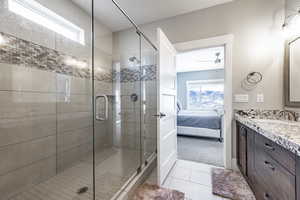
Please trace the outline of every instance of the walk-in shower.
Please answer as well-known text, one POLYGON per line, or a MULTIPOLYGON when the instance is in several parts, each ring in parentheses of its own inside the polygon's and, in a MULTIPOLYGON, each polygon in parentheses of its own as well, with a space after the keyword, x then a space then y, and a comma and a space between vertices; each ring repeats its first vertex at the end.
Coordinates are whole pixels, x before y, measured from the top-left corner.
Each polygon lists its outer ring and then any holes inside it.
POLYGON ((97 1, 87 0, 0 0, 0 171, 0 200, 37 200, 114 199, 121 190, 125 190, 127 185, 155 155, 156 147, 156 112, 156 48, 149 41, 120 7, 110 0, 101 0, 97 1), (116 27, 121 21, 122 27, 116 27))

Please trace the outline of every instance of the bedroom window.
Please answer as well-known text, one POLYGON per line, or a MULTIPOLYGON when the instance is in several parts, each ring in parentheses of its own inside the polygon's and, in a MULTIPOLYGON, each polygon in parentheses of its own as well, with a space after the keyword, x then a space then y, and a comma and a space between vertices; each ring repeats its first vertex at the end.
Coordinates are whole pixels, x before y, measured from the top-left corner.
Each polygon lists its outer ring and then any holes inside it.
POLYGON ((47 28, 69 39, 79 43, 85 46, 85 41, 84 30, 69 21, 58 15, 52 11, 33 0, 8 0, 8 7, 10 11, 23 17, 31 21, 47 28))
POLYGON ((223 108, 224 102, 224 81, 223 79, 217 80, 208 80, 188 81, 187 84, 187 106, 188 110, 195 110, 218 109, 223 108))

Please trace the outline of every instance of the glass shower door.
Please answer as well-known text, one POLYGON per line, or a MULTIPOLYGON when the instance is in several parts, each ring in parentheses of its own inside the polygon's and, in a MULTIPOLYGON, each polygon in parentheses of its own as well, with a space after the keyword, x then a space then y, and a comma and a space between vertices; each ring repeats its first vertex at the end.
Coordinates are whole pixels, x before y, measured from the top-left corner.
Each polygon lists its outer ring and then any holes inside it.
POLYGON ((94 1, 94 9, 95 15, 94 24, 95 28, 94 33, 94 75, 93 79, 94 83, 94 147, 95 187, 95 199, 110 199, 117 195, 124 187, 138 172, 141 166, 141 91, 141 74, 140 67, 141 63, 140 52, 140 35, 136 33, 135 29, 129 30, 127 35, 128 40, 122 37, 117 31, 113 32, 100 26, 104 19, 100 18, 104 3, 108 7, 112 16, 125 23, 127 27, 134 28, 126 18, 110 0, 103 0, 101 1, 94 1))
POLYGON ((141 130, 142 144, 142 162, 147 164, 154 157, 156 153, 157 145, 157 119, 155 116, 157 113, 157 81, 156 76, 157 68, 156 70, 157 64, 157 50, 143 37, 141 37, 141 71, 142 77, 141 81, 142 103, 142 121, 141 126, 142 132, 141 130))

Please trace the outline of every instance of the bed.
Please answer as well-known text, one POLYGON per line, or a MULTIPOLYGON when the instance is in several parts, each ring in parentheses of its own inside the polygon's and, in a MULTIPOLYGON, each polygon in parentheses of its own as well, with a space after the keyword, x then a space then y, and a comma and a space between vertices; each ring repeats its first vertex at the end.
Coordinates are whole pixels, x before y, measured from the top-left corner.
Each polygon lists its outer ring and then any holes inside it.
POLYGON ((178 135, 184 135, 193 136, 204 137, 217 138, 221 143, 223 139, 222 136, 222 129, 223 113, 219 110, 215 109, 217 110, 202 110, 196 111, 182 110, 178 110, 177 119, 177 123, 178 135))

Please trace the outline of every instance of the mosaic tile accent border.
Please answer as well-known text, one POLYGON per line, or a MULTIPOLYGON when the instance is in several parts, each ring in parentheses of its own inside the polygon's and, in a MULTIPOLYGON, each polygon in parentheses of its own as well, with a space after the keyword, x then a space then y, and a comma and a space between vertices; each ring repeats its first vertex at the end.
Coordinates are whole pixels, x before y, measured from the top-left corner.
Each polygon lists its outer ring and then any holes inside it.
POLYGON ((144 65, 146 66, 142 66, 142 70, 144 70, 144 72, 141 71, 141 70, 125 68, 121 69, 118 73, 118 71, 114 71, 113 74, 113 80, 115 81, 119 81, 123 83, 129 82, 144 81, 151 81, 156 80, 156 65, 144 65))
MULTIPOLYGON (((4 33, 0 31, 0 36, 4 44, 0 44, 0 63, 19 65, 25 67, 29 67, 41 70, 63 74, 83 78, 90 79, 92 74, 91 73, 91 68, 87 60, 80 59, 46 47, 21 39, 15 37, 4 33)), ((148 65, 142 67, 145 75, 142 76, 142 72, 138 70, 126 68, 122 68, 120 72, 113 71, 99 72, 95 72, 95 79, 99 81, 111 82, 114 80, 119 80, 122 82, 133 82, 142 80, 147 81, 152 80, 156 80, 156 65, 148 65)))
POLYGON ((80 68, 75 66, 77 64, 67 64, 68 60, 72 60, 83 65, 89 66, 87 60, 81 60, 76 58, 72 56, 67 55, 52 49, 47 48, 25 40, 17 38, 13 36, 4 33, 0 33, 0 37, 2 37, 3 43, 0 47, 0 63, 13 64, 52 72, 69 75, 82 78, 90 78, 91 76, 89 67, 80 68))

